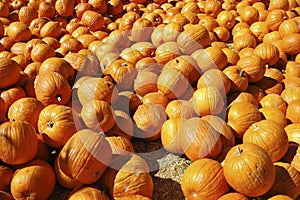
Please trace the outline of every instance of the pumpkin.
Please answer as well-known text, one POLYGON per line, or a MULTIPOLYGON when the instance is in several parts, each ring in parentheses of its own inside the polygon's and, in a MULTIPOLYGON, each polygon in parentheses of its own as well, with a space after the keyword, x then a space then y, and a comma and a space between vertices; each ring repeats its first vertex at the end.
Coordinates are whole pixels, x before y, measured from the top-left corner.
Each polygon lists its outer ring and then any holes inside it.
POLYGON ((287 0, 281 0, 283 1, 275 0, 271 0, 268 7, 268 10, 280 9, 284 10, 288 10, 289 8, 289 1, 287 0))
POLYGON ((138 106, 142 104, 141 100, 136 94, 131 91, 121 91, 119 94, 119 96, 116 102, 113 104, 114 108, 119 109, 124 111, 131 116, 133 115, 138 107, 138 106))
POLYGON ((210 115, 211 114, 218 115, 222 112, 224 111, 224 96, 217 88, 208 86, 207 87, 203 87, 196 90, 193 95, 192 99, 192 103, 195 113, 200 116, 210 115))
POLYGON ((240 103, 236 103, 232 104, 228 111, 227 118, 227 122, 230 127, 236 132, 236 137, 238 138, 242 138, 244 134, 244 133, 252 124, 261 120, 261 114, 256 106, 248 102, 238 102, 240 103))
POLYGON ((190 25, 189 28, 180 33, 177 39, 178 46, 181 51, 185 54, 190 54, 194 52, 196 50, 200 48, 206 48, 210 43, 209 35, 207 29, 203 26, 199 24, 195 25, 190 25))
POLYGON ((138 129, 135 133, 135 137, 138 137, 145 140, 149 140, 151 141, 159 139, 161 135, 161 128, 164 122, 166 121, 167 117, 165 110, 160 104, 156 104, 152 105, 148 104, 142 104, 140 105, 139 105, 136 111, 133 116, 133 119, 138 129))
POLYGON ((94 11, 90 10, 87 10, 82 14, 81 21, 84 26, 89 27, 91 31, 95 31, 99 30, 103 27, 104 23, 104 19, 102 15, 94 11))
POLYGON ((25 121, 29 123, 36 129, 39 116, 40 113, 44 107, 42 103, 36 99, 31 97, 25 97, 13 102, 13 104, 9 107, 8 112, 8 119, 10 119, 12 121, 20 120, 21 121, 25 121))
POLYGON ((215 158, 221 151, 222 147, 222 143, 220 138, 220 134, 206 121, 196 117, 194 117, 186 120, 182 123, 179 129, 179 136, 182 148, 185 154, 190 160, 194 161, 198 159, 207 157, 211 157, 215 158))
POLYGON ((28 26, 24 23, 19 21, 15 21, 15 22, 10 23, 7 29, 7 35, 13 39, 17 42, 24 41, 28 41, 31 37, 31 32, 28 26))
POLYGON ((115 115, 111 107, 107 102, 100 100, 92 100, 87 103, 83 105, 82 109, 80 114, 83 121, 87 127, 98 132, 105 132, 111 129, 114 125, 115 121, 114 122, 115 115))
POLYGON ((40 31, 40 35, 42 38, 47 37, 52 37, 57 38, 62 32, 62 28, 59 22, 51 21, 46 22, 41 28, 40 31))
POLYGON ((0 84, 0 88, 5 88, 14 85, 18 80, 20 76, 20 71, 21 69, 17 63, 11 59, 7 58, 0 58, 0 79, 2 80, 0 84))
POLYGON ((33 126, 27 122, 23 121, 15 121, 11 122, 5 122, 0 125, 0 136, 2 137, 1 142, 0 158, 4 163, 11 164, 22 164, 31 160, 35 157, 37 153, 38 143, 36 132, 33 126))
POLYGON ((276 178, 274 184, 267 194, 263 195, 266 197, 270 197, 279 194, 281 194, 289 196, 294 199, 296 199, 300 194, 300 175, 298 171, 293 167, 290 164, 281 162, 278 162, 274 163, 276 174, 276 178))
POLYGON ((13 170, 9 167, 5 165, 2 165, 1 163, 0 168, 0 176, 2 177, 0 183, 0 190, 3 191, 7 191, 5 192, 9 191, 9 188, 11 180, 13 176, 13 170))
POLYGON ((179 23, 173 22, 171 22, 167 24, 163 29, 162 34, 162 38, 164 42, 173 42, 171 41, 175 42, 180 33, 184 30, 182 25, 179 23))
POLYGON ((261 43, 256 46, 253 53, 261 57, 265 63, 271 66, 275 64, 279 59, 279 52, 278 48, 270 43, 261 43))
POLYGON ((108 13, 112 15, 117 15, 121 13, 122 13, 123 9, 123 5, 122 1, 114 0, 110 0, 109 2, 108 0, 107 11, 108 13))
POLYGON ((288 149, 289 144, 288 142, 288 138, 283 126, 282 127, 279 123, 266 119, 268 120, 263 120, 252 124, 245 132, 243 136, 243 142, 244 144, 248 143, 252 143, 258 145, 264 149, 268 154, 273 162, 275 162, 279 160, 284 156, 288 149))
POLYGON ((131 31, 131 36, 133 41, 138 42, 142 42, 149 41, 150 38, 153 31, 153 25, 151 21, 149 19, 141 17, 142 18, 137 19, 133 24, 131 31))
POLYGON ((105 1, 101 0, 88 0, 88 3, 92 5, 94 9, 95 8, 100 14, 104 14, 107 10, 107 5, 105 1))
POLYGON ((218 199, 229 191, 229 187, 225 179, 222 166, 216 161, 208 158, 205 158, 197 160, 190 165, 188 167, 184 173, 182 178, 181 187, 184 195, 186 199, 218 199))
POLYGON ((267 199, 270 200, 293 200, 290 196, 284 195, 277 195, 273 196, 267 199))
POLYGON ((228 29, 224 27, 216 27, 213 31, 216 36, 217 40, 221 42, 227 42, 230 38, 230 33, 228 29))
POLYGON ((281 95, 281 96, 287 104, 291 103, 292 101, 300 99, 300 87, 292 87, 290 88, 286 88, 282 91, 280 95, 281 95))
POLYGON ((199 79, 200 75, 200 70, 196 61, 195 59, 190 56, 184 55, 175 58, 167 62, 164 66, 165 67, 167 67, 175 69, 179 71, 191 84, 196 82, 199 79))
POLYGON ((237 10, 240 15, 242 22, 244 22, 250 25, 259 20, 259 13, 257 9, 255 7, 251 6, 245 6, 237 10))
POLYGON ((157 47, 155 51, 155 60, 156 60, 158 64, 165 64, 169 61, 181 55, 182 53, 179 47, 178 42, 165 42, 157 47))
POLYGON ((261 80, 256 83, 256 87, 257 86, 266 94, 273 94, 271 93, 280 94, 282 92, 283 88, 283 84, 275 79, 265 76, 261 79, 261 80))
POLYGON ((78 89, 77 94, 81 104, 83 105, 92 100, 101 100, 105 101, 109 103, 113 103, 117 100, 118 92, 116 88, 113 83, 103 78, 90 77, 82 83, 78 89))
POLYGON ((161 24, 157 26, 153 31, 151 35, 151 41, 154 46, 157 47, 162 44, 164 43, 162 36, 163 35, 164 27, 167 25, 163 24, 161 24))
POLYGON ((263 39, 263 43, 272 43, 272 41, 277 41, 282 39, 281 36, 278 31, 273 31, 271 32, 270 32, 264 35, 263 39))
POLYGON ((51 19, 54 18, 56 13, 55 6, 48 2, 41 2, 38 7, 38 17, 41 18, 47 18, 51 19))
POLYGON ((116 136, 113 135, 111 136, 106 137, 106 139, 110 145, 110 146, 112 150, 113 157, 112 160, 117 157, 121 155, 127 154, 134 153, 134 149, 132 144, 130 140, 130 139, 125 136, 120 135, 116 135, 116 136))
POLYGON ((16 171, 12 179, 10 188, 12 194, 15 199, 29 198, 40 199, 48 199, 54 190, 56 181, 54 169, 46 162, 41 160, 34 160, 28 163, 22 168, 16 171), (41 185, 41 181, 45 181, 43 185, 41 185))
POLYGON ((111 148, 109 144, 106 140, 104 135, 95 132, 91 130, 86 129, 82 129, 74 134, 67 142, 64 146, 59 154, 56 158, 62 172, 69 177, 76 180, 81 183, 86 184, 90 184, 95 182, 102 176, 110 161, 111 160, 112 152, 111 148))
POLYGON ((134 66, 134 64, 123 59, 118 59, 114 61, 103 70, 103 73, 106 75, 110 75, 116 83, 116 87, 117 87, 119 91, 131 89, 133 85, 133 81, 137 75, 137 72, 134 66))
POLYGON ((231 88, 231 82, 224 72, 218 69, 210 69, 202 74, 197 83, 197 88, 199 89, 203 87, 214 87, 218 89, 223 94, 228 94, 231 88))
POLYGON ((126 111, 114 109, 115 118, 115 122, 114 126, 110 129, 113 131, 117 131, 123 133, 129 140, 133 136, 134 132, 133 122, 131 118, 127 112, 126 111))
POLYGON ((170 119, 178 118, 182 118, 186 119, 197 116, 194 110, 191 102, 186 100, 176 99, 174 100, 169 102, 166 107, 166 113, 170 119))
POLYGON ((41 44, 37 44, 32 48, 30 58, 31 56, 32 61, 37 62, 41 62, 41 63, 47 59, 55 56, 55 49, 51 46, 47 44, 39 43, 41 44))
POLYGON ((300 34, 298 33, 291 33, 293 34, 289 34, 283 37, 281 41, 282 50, 287 54, 291 55, 295 55, 299 53, 300 51, 300 49, 297 44, 300 42, 300 34))
POLYGON ((74 2, 75 4, 74 0, 58 0, 56 1, 55 2, 55 9, 58 14, 63 17, 68 17, 72 15, 74 10, 74 2))
POLYGON ((299 33, 298 22, 297 24, 296 20, 292 19, 287 19, 285 20, 279 25, 278 30, 282 38, 288 35, 296 33, 299 33))
POLYGON ((217 26, 218 28, 218 23, 216 19, 211 16, 204 15, 199 22, 199 24, 205 27, 209 32, 213 31, 217 26))
POLYGON ((157 84, 158 75, 155 73, 150 71, 144 70, 139 72, 138 72, 135 80, 134 81, 134 91, 141 96, 143 96, 147 94, 147 93, 154 92, 158 91, 157 84))
POLYGON ((236 91, 246 91, 246 90, 248 87, 249 82, 248 79, 248 74, 245 73, 245 70, 244 70, 239 67, 235 65, 227 67, 223 70, 223 71, 226 75, 231 81, 231 90, 229 90, 233 92, 236 91))
POLYGON ((164 122, 161 129, 161 141, 163 146, 168 152, 175 153, 183 153, 179 139, 179 128, 185 119, 181 118, 171 118, 173 119, 169 119, 164 122))
POLYGON ((222 11, 222 6, 221 2, 220 2, 216 0, 211 0, 213 1, 205 1, 204 6, 204 13, 209 16, 211 16, 215 18, 219 15, 218 14, 222 11))
POLYGON ((291 77, 295 76, 300 78, 300 63, 293 61, 289 61, 286 63, 285 70, 285 76, 287 77, 291 77))
POLYGON ((290 124, 288 125, 284 128, 288 136, 289 141, 292 142, 299 144, 300 144, 299 131, 300 131, 299 127, 300 129, 299 123, 295 124, 290 124))
POLYGON ((300 169, 300 161, 299 163, 300 159, 300 148, 298 145, 297 149, 296 154, 295 154, 291 163, 291 166, 295 168, 299 173, 300 169))
POLYGON ((164 67, 161 73, 158 78, 157 83, 158 90, 161 92, 170 99, 175 99, 180 97, 185 91, 188 88, 189 84, 188 80, 177 70, 172 68, 166 67, 167 68, 164 67))
POLYGON ((234 146, 235 142, 234 132, 233 131, 229 125, 220 117, 213 115, 207 115, 205 116, 204 116, 200 119, 207 121, 215 130, 221 134, 220 136, 221 138, 222 144, 222 148, 230 146, 228 147, 234 146))
POLYGON ((245 196, 239 193, 235 192, 231 192, 229 193, 228 193, 220 197, 218 200, 247 200, 249 199, 245 196))
POLYGON ((264 76, 277 80, 278 82, 282 82, 284 80, 284 76, 282 72, 278 69, 277 68, 273 68, 267 67, 265 72, 264 76))
POLYGON ((295 156, 296 157, 297 155, 297 150, 299 145, 295 143, 291 142, 289 142, 289 146, 287 151, 283 158, 280 161, 282 162, 291 164, 295 156))
POLYGON ((66 106, 53 104, 45 107, 40 113, 38 121, 38 129, 39 133, 42 137, 46 144, 52 147, 57 148, 61 148, 72 135, 82 128, 81 122, 80 122, 78 114, 71 108, 66 106))
POLYGON ((94 199, 105 200, 109 200, 109 198, 105 193, 105 192, 97 188, 88 186, 83 187, 79 188, 73 190, 68 196, 68 200, 88 199, 94 199))
POLYGON ((257 197, 262 195, 266 193, 270 190, 272 186, 275 181, 275 168, 270 157, 260 146, 254 144, 248 143, 250 144, 242 144, 232 147, 229 151, 225 159, 225 163, 223 167, 224 173, 225 178, 228 184, 236 191, 246 196, 253 197, 257 197))
POLYGON ((77 180, 71 177, 70 177, 64 173, 61 169, 60 164, 58 160, 59 159, 55 159, 54 164, 54 168, 56 176, 56 179, 59 185, 63 186, 65 188, 69 189, 78 188, 82 186, 84 184, 82 184, 77 180))
POLYGON ((169 100, 163 93, 162 93, 158 91, 159 92, 152 92, 148 93, 142 97, 142 102, 143 104, 147 104, 152 105, 159 104, 163 106, 163 108, 166 108, 167 104, 168 106, 169 100))
POLYGON ((0 198, 4 200, 14 200, 13 196, 11 194, 4 191, 0 191, 0 198))
POLYGON ((275 121, 276 122, 284 127, 287 125, 287 119, 284 113, 278 109, 274 108, 267 107, 263 108, 260 108, 259 110, 262 114, 264 119, 271 120, 275 121))
POLYGON ((130 47, 130 48, 138 50, 144 57, 153 57, 155 52, 155 47, 152 43, 148 42, 137 42, 133 44, 130 47))
POLYGON ((294 100, 289 103, 286 110, 286 118, 292 123, 300 123, 300 117, 299 119, 300 109, 300 99, 296 99, 298 100, 294 100))
POLYGON ((128 155, 123 155, 113 160, 108 168, 103 175, 102 180, 103 185, 109 190, 110 195, 114 198, 118 198, 130 196, 134 195, 138 195, 146 197, 151 198, 153 193, 154 187, 153 181, 149 173, 149 168, 145 160, 139 156, 134 154, 126 154, 128 155))
POLYGON ((248 76, 249 82, 254 83, 260 81, 264 76, 266 68, 265 63, 265 62, 260 56, 256 55, 252 55, 252 56, 243 57, 237 62, 237 66, 244 70, 247 74, 248 76))
POLYGON ((222 11, 218 14, 217 19, 216 19, 220 27, 221 26, 222 26, 229 30, 232 29, 235 24, 236 20, 235 21, 235 16, 229 11, 224 10, 222 11))
POLYGON ((233 92, 235 93, 231 93, 227 98, 227 108, 230 108, 232 104, 240 102, 247 102, 252 104, 256 106, 258 106, 258 104, 257 100, 254 96, 254 95, 248 92, 233 92))
POLYGON ((208 47, 204 49, 200 49, 195 51, 194 53, 190 56, 196 60, 200 70, 201 74, 202 74, 210 69, 220 69, 220 70, 224 69, 227 64, 227 57, 225 53, 223 52, 221 48, 216 46, 211 46, 213 47, 208 47))
POLYGON ((270 11, 269 12, 267 16, 265 21, 268 27, 271 31, 277 31, 280 25, 284 20, 288 18, 284 10, 280 9, 274 9, 270 11))
POLYGON ((70 86, 67 81, 60 73, 54 72, 49 72, 49 73, 37 75, 34 82, 34 87, 36 95, 36 98, 46 106, 52 104, 57 104, 62 105, 66 104, 69 100, 71 96, 71 90, 70 86))

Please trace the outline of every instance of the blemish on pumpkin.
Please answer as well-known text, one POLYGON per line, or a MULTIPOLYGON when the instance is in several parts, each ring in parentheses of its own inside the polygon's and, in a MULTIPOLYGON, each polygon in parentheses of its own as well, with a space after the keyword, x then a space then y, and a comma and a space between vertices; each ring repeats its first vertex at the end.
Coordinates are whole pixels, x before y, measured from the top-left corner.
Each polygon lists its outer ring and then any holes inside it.
POLYGON ((53 128, 54 124, 51 120, 47 122, 47 127, 53 128))
POLYGON ((97 178, 101 173, 103 171, 99 170, 93 173, 93 177, 97 178))

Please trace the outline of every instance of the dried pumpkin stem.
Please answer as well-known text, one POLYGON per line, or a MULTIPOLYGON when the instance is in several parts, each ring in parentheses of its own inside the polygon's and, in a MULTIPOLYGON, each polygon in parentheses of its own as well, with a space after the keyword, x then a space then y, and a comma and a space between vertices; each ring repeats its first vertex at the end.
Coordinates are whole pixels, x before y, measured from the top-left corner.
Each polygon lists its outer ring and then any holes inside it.
POLYGON ((236 156, 242 156, 243 152, 243 150, 238 146, 237 145, 236 156))
POLYGON ((246 70, 242 69, 239 74, 241 78, 242 77, 243 77, 245 71, 246 70))
POLYGON ((48 122, 47 121, 47 126, 51 128, 55 125, 54 124, 51 120, 48 122))

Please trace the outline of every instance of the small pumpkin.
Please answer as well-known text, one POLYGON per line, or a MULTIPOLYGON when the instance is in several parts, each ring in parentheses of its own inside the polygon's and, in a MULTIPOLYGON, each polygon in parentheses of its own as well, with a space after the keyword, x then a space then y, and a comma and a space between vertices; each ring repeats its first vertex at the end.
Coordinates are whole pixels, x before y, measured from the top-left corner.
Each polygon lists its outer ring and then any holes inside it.
POLYGON ((5 122, 0 125, 1 146, 0 153, 0 157, 3 162, 9 164, 22 164, 27 162, 33 159, 37 153, 38 143, 36 132, 33 126, 27 122, 23 121, 15 121, 13 122, 5 122))
POLYGON ((87 10, 82 14, 81 21, 84 26, 89 27, 91 31, 95 31, 99 30, 103 27, 104 23, 104 19, 102 15, 94 11, 90 10, 87 10))
POLYGON ((133 41, 138 42, 142 42, 149 41, 150 38, 153 31, 153 25, 151 21, 146 18, 140 17, 142 18, 137 19, 133 24, 131 31, 131 36, 133 40, 133 41))
POLYGON ((169 102, 166 107, 166 113, 170 119, 180 118, 187 119, 192 117, 196 117, 196 114, 194 110, 191 102, 186 100, 176 99, 174 100, 169 102))
POLYGON ((279 59, 279 52, 278 48, 270 43, 261 43, 256 46, 253 53, 256 55, 260 56, 264 61, 264 62, 270 66, 274 65, 279 59))
POLYGON ((11 180, 13 176, 13 170, 9 167, 5 165, 2 165, 1 163, 0 168, 0 176, 2 177, 0 183, 0 189, 1 191, 5 191, 8 192, 9 190, 11 180))
POLYGON ((170 42, 174 41, 173 42, 177 40, 177 38, 182 31, 184 30, 182 25, 179 23, 174 22, 170 22, 170 23, 166 25, 163 29, 162 35, 164 43, 165 42, 170 42))
POLYGON ((131 116, 133 115, 138 107, 138 106, 142 104, 141 100, 134 92, 130 91, 121 91, 119 94, 117 101, 113 104, 114 108, 122 110, 127 113, 131 116))
POLYGON ((259 110, 262 114, 264 119, 271 120, 272 120, 278 123, 279 124, 283 127, 285 127, 287 124, 287 119, 285 113, 284 113, 280 110, 275 108, 265 107, 264 108, 260 108, 259 110))
POLYGON ((228 193, 220 197, 219 200, 247 200, 249 199, 245 196, 239 193, 235 192, 231 192, 229 193, 228 193))
POLYGON ((20 169, 16 171, 12 179, 10 188, 12 194, 14 198, 25 198, 48 199, 54 190, 56 181, 54 169, 46 162, 41 160, 34 160, 29 163, 25 165, 25 167, 20 169), (45 181, 43 185, 41 187, 41 181, 45 181))
POLYGON ((231 148, 226 156, 224 166, 223 168, 226 181, 236 191, 246 196, 253 197, 257 197, 262 195, 266 193, 270 190, 272 186, 275 181, 275 168, 270 157, 259 145, 251 144, 242 144, 235 146, 231 148), (261 180, 258 182, 252 182, 252 180, 261 180))
POLYGON ((114 109, 115 118, 115 122, 114 126, 109 130, 113 131, 117 131, 124 134, 128 139, 131 139, 134 133, 134 128, 132 119, 129 114, 131 114, 123 110, 114 109))
POLYGON ((290 88, 286 88, 282 91, 280 95, 281 95, 281 96, 287 104, 291 103, 292 101, 300 99, 300 87, 292 87, 290 88))
POLYGON ((58 0, 56 1, 55 2, 55 9, 58 14, 63 17, 68 17, 72 15, 74 10, 74 5, 75 1, 73 0, 58 0))
POLYGON ((62 28, 59 22, 51 21, 46 22, 41 28, 40 31, 40 35, 42 38, 47 37, 52 37, 57 38, 62 32, 62 28))
POLYGON ((32 48, 30 56, 32 60, 32 61, 37 62, 41 62, 41 63, 47 59, 53 57, 55 57, 56 53, 55 54, 55 49, 51 46, 47 44, 39 43, 41 44, 37 44, 32 48))
POLYGON ((158 75, 155 73, 154 73, 150 71, 145 70, 138 72, 138 73, 135 80, 134 81, 134 91, 141 96, 143 96, 147 94, 147 93, 154 92, 158 91, 157 84, 158 75))
POLYGON ((295 123, 300 123, 300 117, 299 119, 300 113, 300 99, 296 99, 298 100, 294 100, 289 103, 286 110, 286 118, 292 123, 297 124, 295 123))
POLYGON ((186 170, 183 175, 181 185, 182 190, 186 199, 218 199, 229 191, 229 186, 225 179, 222 166, 216 161, 208 158, 204 158, 193 162, 186 170))
POLYGON ((155 53, 155 60, 156 60, 158 64, 165 64, 169 61, 181 55, 182 53, 179 47, 178 43, 174 42, 165 42, 157 47, 155 53))
POLYGON ((17 63, 18 62, 16 62, 9 58, 0 58, 0 79, 2 80, 0 83, 0 88, 6 88, 6 87, 14 85, 18 80, 20 76, 20 71, 21 69, 17 63))
POLYGON ((17 42, 22 41, 28 41, 31 37, 31 32, 29 28, 25 23, 16 21, 17 22, 14 22, 10 23, 7 29, 7 35, 13 39, 17 42))
POLYGON ((281 41, 282 50, 289 55, 295 55, 299 53, 300 51, 300 49, 298 45, 297 45, 300 41, 300 34, 298 33, 291 33, 293 34, 289 34, 283 37, 281 41))
POLYGON ((142 103, 145 104, 153 105, 158 104, 163 106, 163 108, 166 108, 167 104, 168 106, 169 100, 163 93, 162 93, 158 91, 156 92, 152 92, 145 94, 142 98, 142 103))
POLYGON ((112 128, 115 122, 114 120, 115 116, 111 106, 106 102, 101 100, 92 100, 87 103, 83 105, 82 109, 80 114, 83 121, 87 127, 98 132, 106 132, 112 128))
POLYGON ((5 108, 7 112, 9 108, 15 101, 16 101, 22 98, 26 97, 26 93, 25 92, 22 88, 23 87, 18 86, 14 86, 10 88, 1 92, 0 97, 1 98, 3 99, 5 103, 5 108))
POLYGON ((134 153, 134 149, 132 144, 130 140, 130 139, 125 136, 121 136, 122 135, 118 136, 110 136, 106 137, 106 139, 110 145, 111 149, 112 149, 113 159, 116 158, 121 155, 127 154, 134 153))
POLYGON ((268 154, 273 162, 279 161, 285 154, 287 152, 289 143, 288 142, 288 138, 283 126, 282 127, 279 123, 266 119, 268 120, 264 120, 257 122, 253 123, 245 132, 243 136, 243 142, 244 144, 248 143, 252 143, 258 145, 264 149, 268 154))

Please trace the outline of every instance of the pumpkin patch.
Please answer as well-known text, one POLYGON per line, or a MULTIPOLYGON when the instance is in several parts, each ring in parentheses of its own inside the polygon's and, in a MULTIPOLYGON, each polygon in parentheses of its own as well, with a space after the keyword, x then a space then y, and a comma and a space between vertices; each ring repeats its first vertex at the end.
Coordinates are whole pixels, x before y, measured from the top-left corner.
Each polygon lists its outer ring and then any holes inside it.
POLYGON ((0 199, 30 199, 34 200, 81 199, 143 199, 148 200, 249 199, 253 200, 270 199, 300 199, 299 155, 300 135, 300 0, 84 0, 1 0, 0 5, 0 199))

